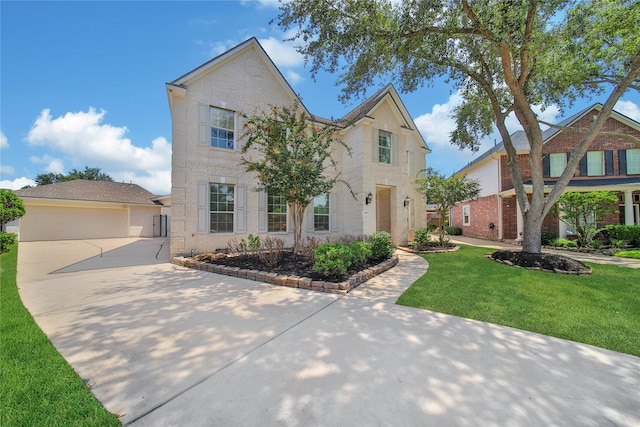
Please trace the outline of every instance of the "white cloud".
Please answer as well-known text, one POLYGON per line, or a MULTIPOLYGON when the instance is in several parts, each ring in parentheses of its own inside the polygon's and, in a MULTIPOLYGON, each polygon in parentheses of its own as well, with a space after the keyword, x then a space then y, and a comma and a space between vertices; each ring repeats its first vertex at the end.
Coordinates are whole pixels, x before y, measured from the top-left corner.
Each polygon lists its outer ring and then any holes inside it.
POLYGON ((0 180, 0 188, 14 190, 18 190, 28 185, 35 186, 35 182, 31 179, 25 177, 21 177, 13 180, 0 180))
MULTIPOLYGON (((126 180, 142 185, 142 180, 149 183, 144 187, 155 193, 168 194, 170 190, 171 144, 162 136, 153 140, 150 147, 140 147, 133 145, 130 139, 126 138, 127 128, 102 123, 106 112, 102 110, 98 112, 92 107, 86 112, 70 112, 54 119, 48 109, 43 110, 28 134, 26 140, 30 145, 46 147, 53 152, 58 153, 74 167, 82 169, 84 166, 97 167, 117 180, 126 180)), ((57 165, 53 162, 54 158, 46 157, 49 162, 48 168, 54 169, 57 165)), ((36 159, 43 160, 45 156, 36 159)))
POLYGON ((12 175, 15 173, 15 169, 11 166, 5 165, 0 165, 0 174, 5 175, 12 175))
POLYGON ((270 37, 268 38, 259 40, 260 43, 269 56, 274 62, 278 68, 287 68, 296 67, 304 65, 304 57, 299 53, 296 50, 292 44, 278 40, 274 37, 270 37))
POLYGON ((277 8, 281 5, 280 0, 241 0, 241 4, 244 5, 253 5, 257 3, 258 7, 261 8, 265 8, 270 7, 277 8))
POLYGON ((5 149, 9 147, 8 139, 2 131, 0 131, 0 149, 5 149))
POLYGON ((295 85, 303 81, 305 79, 296 72, 290 70, 286 72, 286 78, 288 82, 292 85, 295 85))
POLYGON ((44 168, 46 172, 51 173, 59 174, 60 173, 64 173, 64 167, 62 159, 54 158, 46 154, 40 157, 32 156, 28 159, 33 163, 40 164, 46 164, 48 165, 44 168))
MULTIPOLYGON (((233 40, 228 39, 224 41, 215 42, 209 43, 210 49, 210 56, 216 57, 224 53, 234 47, 239 43, 233 40)), ((202 42, 197 42, 200 43, 202 42)))
POLYGON ((640 107, 632 101, 618 101, 615 106, 614 109, 620 113, 636 121, 640 121, 640 107))

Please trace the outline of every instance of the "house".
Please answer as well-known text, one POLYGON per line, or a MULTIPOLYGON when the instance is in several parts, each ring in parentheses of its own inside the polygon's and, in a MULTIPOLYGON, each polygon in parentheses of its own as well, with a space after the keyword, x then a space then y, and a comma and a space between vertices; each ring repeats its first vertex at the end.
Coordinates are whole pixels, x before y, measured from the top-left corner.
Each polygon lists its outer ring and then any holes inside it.
MULTIPOLYGON (((640 123, 614 111, 601 130, 610 134, 596 137, 578 166, 565 192, 613 191, 619 195, 619 214, 608 215, 604 222, 608 224, 640 224, 640 146, 628 139, 613 136, 612 133, 628 134, 640 139, 640 123)), ((480 182, 481 194, 477 200, 457 204, 450 213, 450 224, 461 227, 464 235, 501 240, 517 240, 523 231, 523 218, 521 209, 516 200, 515 192, 508 169, 506 152, 501 142, 455 173, 480 182)), ((545 184, 549 192, 566 166, 569 155, 581 137, 581 132, 565 128, 587 129, 593 118, 602 108, 602 104, 594 104, 560 123, 559 128, 549 128, 543 132, 543 165, 545 184)), ((517 153, 518 165, 527 192, 531 189, 530 170, 528 164, 528 142, 523 130, 512 134, 512 141, 517 153)), ((549 213, 543 223, 543 230, 565 238, 573 232, 553 215, 549 213)))
MULTIPOLYGON (((313 116, 307 109, 254 37, 237 46, 166 85, 172 120, 172 201, 171 254, 175 256, 226 247, 231 238, 244 238, 249 234, 282 238, 289 246, 293 241, 292 228, 288 221, 287 207, 279 197, 257 191, 258 183, 254 175, 246 172, 240 164, 240 154, 243 117, 269 110, 271 106, 292 106, 297 102, 318 125, 326 124, 328 120, 313 116)), ((328 193, 315 198, 305 214, 303 235, 321 238, 346 234, 357 235, 383 230, 390 232, 394 243, 406 243, 413 229, 423 226, 424 211, 421 197, 411 184, 416 173, 425 167, 425 155, 430 151, 393 86, 389 85, 380 90, 344 117, 340 137, 352 150, 351 157, 342 146, 334 146, 332 156, 337 160, 340 177, 348 182, 356 195, 355 200, 343 184, 338 184, 328 193)))
POLYGON ((72 180, 22 189, 14 192, 22 199, 27 213, 18 220, 19 241, 60 240, 135 237, 150 237, 167 235, 167 219, 170 202, 168 197, 156 196, 138 185, 106 181, 82 180, 72 180))

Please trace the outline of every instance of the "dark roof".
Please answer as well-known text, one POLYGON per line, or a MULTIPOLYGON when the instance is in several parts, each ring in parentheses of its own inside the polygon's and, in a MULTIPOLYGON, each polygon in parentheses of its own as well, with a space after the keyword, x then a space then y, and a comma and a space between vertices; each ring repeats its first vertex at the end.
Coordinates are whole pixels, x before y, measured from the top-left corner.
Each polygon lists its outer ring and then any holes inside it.
POLYGON ((106 181, 82 180, 73 180, 69 181, 39 186, 14 191, 17 196, 26 198, 66 200, 82 201, 105 202, 129 204, 142 205, 157 205, 162 203, 153 200, 156 196, 143 188, 135 184, 131 184, 106 181))

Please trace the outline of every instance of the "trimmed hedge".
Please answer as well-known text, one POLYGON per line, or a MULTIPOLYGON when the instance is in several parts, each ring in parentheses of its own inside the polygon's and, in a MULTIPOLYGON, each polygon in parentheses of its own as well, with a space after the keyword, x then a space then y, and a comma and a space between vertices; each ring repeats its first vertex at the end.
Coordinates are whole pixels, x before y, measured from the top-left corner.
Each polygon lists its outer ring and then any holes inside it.
POLYGON ((462 235, 462 229, 461 227, 453 226, 449 226, 445 227, 445 232, 450 235, 462 235))

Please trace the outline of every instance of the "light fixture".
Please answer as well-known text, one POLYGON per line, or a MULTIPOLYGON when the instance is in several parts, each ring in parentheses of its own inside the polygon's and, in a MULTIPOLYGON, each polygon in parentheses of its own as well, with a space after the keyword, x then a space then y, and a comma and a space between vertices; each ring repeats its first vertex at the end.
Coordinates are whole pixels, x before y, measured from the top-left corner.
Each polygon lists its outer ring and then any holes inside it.
POLYGON ((410 201, 410 199, 408 195, 407 195, 404 200, 403 205, 405 207, 407 207, 409 205, 410 201))
POLYGON ((371 204, 373 195, 371 194, 373 193, 369 192, 365 199, 365 204, 367 205, 371 204))

